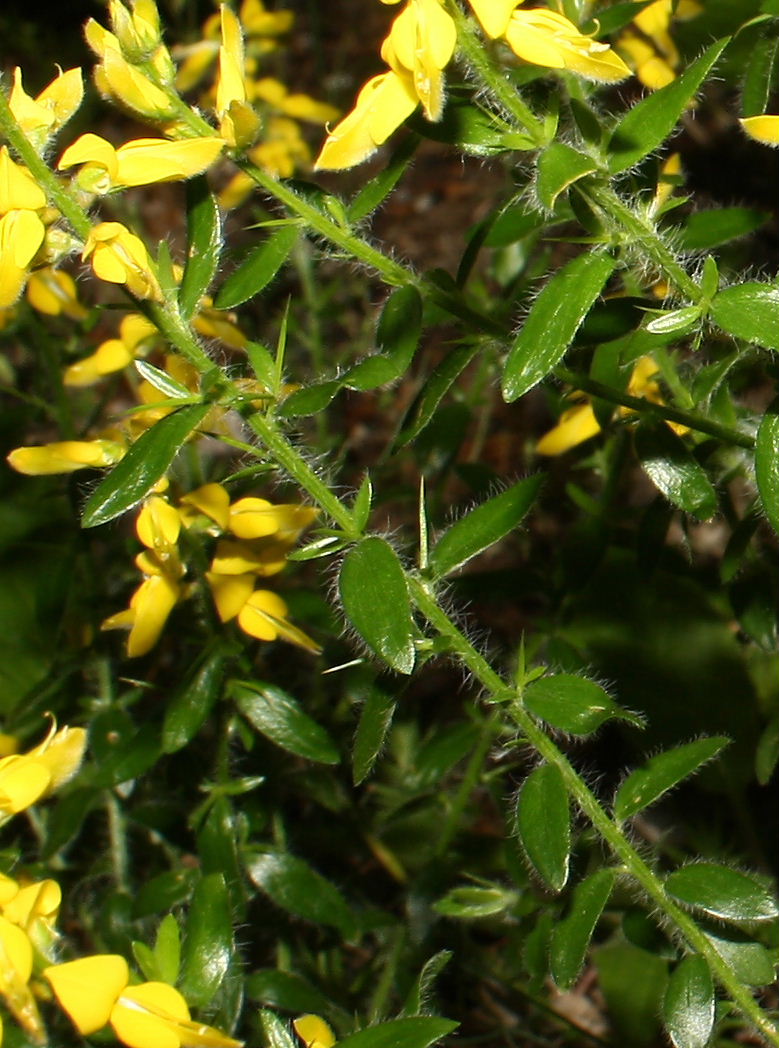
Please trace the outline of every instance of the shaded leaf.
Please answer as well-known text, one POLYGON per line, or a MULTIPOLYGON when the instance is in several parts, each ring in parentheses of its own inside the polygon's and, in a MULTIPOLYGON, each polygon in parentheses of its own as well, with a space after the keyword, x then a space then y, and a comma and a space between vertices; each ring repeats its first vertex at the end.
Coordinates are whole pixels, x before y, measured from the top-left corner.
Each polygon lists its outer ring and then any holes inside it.
POLYGON ((735 336, 771 349, 779 350, 779 286, 754 282, 746 282, 722 290, 713 299, 711 305, 711 317, 722 329, 735 336))
POLYGON ((451 890, 433 905, 433 910, 443 916, 459 919, 476 919, 501 913, 515 904, 517 899, 516 893, 499 888, 472 886, 462 886, 451 890))
POLYGON ((405 422, 397 441, 398 446, 405 446, 414 440, 426 427, 433 417, 441 401, 455 382, 481 349, 481 344, 477 341, 465 341, 456 346, 435 369, 426 381, 418 397, 412 405, 406 417, 411 421, 405 422))
POLYGON ((776 963, 767 949, 760 943, 746 939, 725 938, 721 935, 715 935, 707 930, 706 935, 713 946, 732 969, 740 981, 751 986, 765 986, 774 982, 776 963))
POLYGON ((518 798, 516 817, 516 828, 523 847, 534 868, 543 881, 555 891, 560 891, 567 881, 571 844, 570 814, 568 796, 561 773, 554 765, 544 764, 534 770, 522 785, 518 798))
POLYGON ((717 510, 717 494, 706 473, 687 448, 683 441, 665 423, 658 420, 643 420, 637 428, 635 435, 635 447, 643 469, 661 493, 673 504, 684 511, 704 520, 710 519, 717 510))
POLYGON ((439 539, 430 553, 429 564, 434 575, 438 577, 445 576, 460 567, 470 559, 496 543, 517 526, 533 504, 543 482, 543 475, 539 474, 522 480, 506 491, 486 501, 451 526, 439 539))
POLYGON ((713 1029, 715 1013, 715 998, 713 980, 703 957, 689 956, 682 960, 670 976, 663 1003, 663 1017, 665 1028, 675 1048, 705 1048, 713 1029))
POLYGON ((347 218, 353 222, 358 222, 372 213, 385 201, 395 187, 409 165, 419 144, 419 139, 416 135, 408 134, 400 143, 391 156, 386 166, 366 183, 347 206, 347 218))
POLYGON ((320 924, 337 928, 347 939, 354 936, 356 928, 352 910, 336 887, 301 859, 280 851, 269 851, 250 856, 247 863, 247 873, 254 884, 269 896, 272 901, 283 910, 316 924, 320 924))
POLYGON ((552 977, 560 989, 567 989, 572 985, 581 969, 594 930, 611 892, 615 877, 614 870, 600 869, 578 884, 574 891, 570 909, 566 917, 555 926, 552 935, 550 953, 552 977))
POLYGON ((727 737, 717 736, 698 740, 656 755, 642 767, 631 773, 618 790, 614 805, 614 815, 619 822, 627 819, 651 805, 670 789, 694 773, 704 764, 715 757, 730 741, 727 737))
POLYGON ((695 212, 689 216, 679 234, 679 248, 684 251, 696 251, 707 250, 753 232, 766 222, 769 216, 766 212, 740 207, 729 207, 695 212))
POLYGON ((178 296, 179 308, 183 317, 188 320, 193 314, 201 297, 206 293, 216 273, 219 264, 221 241, 221 225, 218 207, 209 187, 207 178, 203 175, 189 180, 186 184, 187 228, 187 240, 186 261, 178 296))
POLYGON ((295 222, 280 227, 251 251, 248 256, 235 271, 231 273, 218 292, 214 304, 217 309, 230 309, 251 299, 270 283, 287 260, 299 236, 299 227, 295 222))
POLYGON ((541 204, 547 211, 552 211, 559 195, 581 178, 597 170, 597 164, 593 159, 563 143, 554 142, 539 154, 536 184, 536 191, 541 204))
POLYGON ((667 892, 681 902, 722 920, 743 921, 756 921, 769 920, 779 916, 779 904, 764 885, 752 877, 726 866, 708 862, 695 862, 673 872, 666 878, 665 885, 667 892))
POLYGON ((271 969, 259 969, 246 977, 246 993, 248 997, 265 1005, 291 1012, 328 1014, 331 1007, 329 998, 301 976, 296 973, 271 969))
POLYGON ((779 535, 779 397, 772 402, 762 419, 758 431, 755 450, 755 475, 763 509, 775 532, 779 535))
POLYGON ((182 408, 166 416, 139 437, 120 461, 86 501, 82 516, 82 528, 94 527, 112 520, 139 503, 166 472, 179 449, 203 420, 212 406, 208 404, 198 404, 182 408))
POLYGON ((517 399, 548 375, 564 356, 585 316, 600 294, 616 265, 615 260, 603 253, 589 251, 570 261, 552 277, 537 297, 508 355, 503 378, 503 395, 507 403, 517 399))
POLYGON ((641 721, 634 715, 623 709, 614 702, 602 687, 594 682, 572 674, 556 674, 543 677, 529 685, 525 692, 524 703, 528 710, 552 726, 579 735, 585 735, 595 731, 605 721, 612 718, 623 719, 637 724, 641 721))
POLYGON ((377 683, 373 683, 370 687, 361 711, 352 752, 352 767, 353 781, 356 786, 365 780, 370 773, 383 746, 392 721, 396 705, 395 699, 377 683))
POLYGON ((615 127, 609 145, 609 170, 614 174, 628 169, 663 143, 673 129, 681 115, 705 79, 730 39, 726 38, 716 42, 678 77, 665 87, 653 92, 630 109, 615 127))
POLYGON ((220 696, 224 667, 224 655, 218 651, 206 654, 199 664, 180 689, 175 692, 166 709, 162 733, 162 748, 164 753, 173 753, 187 745, 202 727, 220 696))
POLYGON ((296 390, 284 399, 277 411, 278 416, 285 418, 317 414, 328 406, 342 387, 341 380, 330 380, 296 390))
POLYGON ((414 639, 414 626, 409 595, 402 567, 392 547, 383 538, 371 537, 362 541, 345 556, 339 578, 339 591, 345 614, 353 627, 371 650, 397 672, 408 674, 413 670, 415 658, 414 639))
POLYGON ((437 1017, 416 1016, 397 1019, 373 1026, 338 1041, 338 1048, 427 1048, 449 1034, 459 1025, 455 1022, 437 1017))
POLYGON ((233 937, 231 907, 224 876, 220 873, 212 873, 205 876, 197 883, 189 910, 182 952, 182 971, 181 988, 189 1003, 199 1007, 210 1003, 221 985, 228 971, 233 951, 233 937))
POLYGON ((294 698, 277 686, 261 682, 246 682, 232 681, 229 686, 229 691, 238 708, 255 729, 283 749, 309 760, 330 765, 339 763, 340 757, 338 749, 326 730, 309 717, 294 698))

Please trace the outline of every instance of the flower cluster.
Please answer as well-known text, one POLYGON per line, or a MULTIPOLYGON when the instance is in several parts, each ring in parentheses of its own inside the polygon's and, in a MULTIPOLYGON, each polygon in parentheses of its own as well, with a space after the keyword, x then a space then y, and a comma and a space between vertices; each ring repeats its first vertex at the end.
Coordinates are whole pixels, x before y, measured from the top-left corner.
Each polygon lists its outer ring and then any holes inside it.
MULTIPOLYGON (((320 169, 340 169, 352 167, 366 159, 421 105, 427 120, 436 121, 442 116, 444 104, 444 70, 454 55, 457 42, 456 24, 440 0, 408 0, 394 21, 380 52, 389 70, 370 79, 360 91, 355 107, 330 133, 315 165, 320 169)), ((523 0, 468 0, 486 34, 493 39, 503 38, 515 54, 524 61, 550 69, 567 70, 587 78, 608 82, 622 80, 630 74, 630 70, 609 46, 582 34, 570 20, 557 12, 541 8, 519 10, 523 0)), ((396 4, 400 0, 381 0, 387 4, 396 4)))
POLYGON ((704 8, 695 0, 680 0, 675 4, 670 0, 655 0, 637 14, 630 25, 620 35, 615 46, 640 81, 651 90, 662 88, 675 79, 680 65, 680 56, 671 34, 672 20, 684 20, 696 17, 704 8))
POLYGON ((258 497, 245 497, 231 503, 225 487, 212 482, 182 497, 176 507, 161 493, 147 498, 136 520, 136 534, 145 548, 134 561, 144 577, 126 609, 105 620, 102 629, 129 628, 127 652, 131 658, 145 654, 155 645, 174 606, 189 593, 183 580, 187 572, 180 546, 182 530, 194 536, 218 537, 206 578, 220 622, 236 620, 243 633, 265 641, 282 639, 317 653, 317 644, 289 621, 287 604, 273 591, 257 586, 257 580, 280 573, 286 565, 286 555, 317 515, 312 508, 300 505, 278 505, 258 497))

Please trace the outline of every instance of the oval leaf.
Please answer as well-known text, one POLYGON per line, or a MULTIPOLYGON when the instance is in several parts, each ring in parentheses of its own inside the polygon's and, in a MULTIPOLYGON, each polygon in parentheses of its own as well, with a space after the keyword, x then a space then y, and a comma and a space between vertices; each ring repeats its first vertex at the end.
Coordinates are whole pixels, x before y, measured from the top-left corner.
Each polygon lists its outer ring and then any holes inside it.
POLYGON ((340 757, 337 747, 326 731, 302 711, 298 703, 287 693, 274 685, 262 683, 231 682, 229 690, 238 708, 257 731, 285 750, 309 760, 330 765, 339 763, 340 757))
POLYGON ((373 1026, 338 1041, 338 1048, 427 1048, 450 1033, 457 1027, 459 1023, 436 1017, 416 1016, 397 1019, 373 1026))
POLYGON ((392 721, 396 705, 395 698, 377 684, 373 684, 369 690, 361 711, 355 737, 352 755, 352 766, 353 781, 356 786, 366 779, 370 773, 383 746, 392 721))
POLYGON ((182 408, 166 416, 141 435, 111 472, 100 484, 87 501, 82 516, 82 528, 94 527, 112 520, 140 502, 167 470, 182 445, 203 420, 211 408, 210 404, 198 404, 182 408))
POLYGON ((188 180, 186 187, 187 223, 187 247, 186 262, 178 296, 179 308, 183 317, 188 320, 194 313, 198 303, 209 287, 216 273, 219 262, 221 242, 221 225, 219 211, 205 175, 188 180))
POLYGON ((673 504, 684 511, 704 520, 710 519, 717 510, 717 494, 705 471, 691 454, 682 440, 665 423, 654 420, 639 423, 635 436, 636 450, 644 470, 661 493, 673 504))
POLYGON ((516 816, 516 828, 523 847, 530 861, 541 879, 555 891, 560 891, 567 882, 571 842, 570 817, 568 797, 561 773, 555 766, 546 764, 537 768, 528 776, 519 793, 516 816))
POLYGON ((642 767, 631 773, 619 789, 614 803, 614 816, 619 821, 624 821, 652 804, 681 781, 693 774, 704 764, 715 757, 731 741, 723 736, 700 739, 654 756, 642 767))
POLYGON ((666 1030, 675 1048, 704 1048, 708 1042, 713 1028, 715 1015, 715 997, 713 981, 706 962, 701 957, 689 956, 682 960, 670 976, 663 1003, 663 1019, 666 1030))
POLYGON ((593 159, 562 143, 554 142, 539 155, 536 188, 539 200, 543 207, 549 211, 553 210, 558 196, 580 178, 597 170, 597 164, 593 159))
POLYGON ((285 398, 278 410, 277 414, 281 417, 292 417, 316 414, 327 407, 342 387, 341 380, 331 380, 322 383, 318 383, 295 391, 285 398))
POLYGON ((766 986, 773 982, 775 977, 775 963, 767 949, 760 943, 745 939, 732 939, 714 935, 707 931, 707 937, 716 950, 732 969, 740 981, 751 986, 766 986))
POLYGON ((445 576, 497 542, 517 526, 533 504, 543 482, 543 475, 536 475, 519 482, 506 491, 486 501, 450 527, 437 542, 430 555, 430 567, 436 577, 445 576))
POLYGON ((275 904, 286 911, 311 922, 337 928, 347 939, 355 935, 355 922, 350 908, 336 887, 300 859, 284 852, 265 852, 251 857, 247 865, 247 872, 253 883, 270 897, 275 904))
POLYGON ((214 304, 217 309, 230 309, 254 297, 270 283, 287 260, 298 238, 299 230, 297 224, 289 224, 280 227, 253 250, 243 262, 227 279, 218 292, 214 304))
POLYGON ((186 746, 197 733, 205 722, 219 697, 223 678, 224 657, 220 651, 206 655, 194 672, 180 689, 175 693, 166 710, 162 734, 162 745, 164 753, 173 753, 186 746))
POLYGON ((211 1002, 227 974, 233 951, 233 937, 230 901, 224 877, 221 873, 211 873, 198 882, 194 892, 188 916, 182 952, 182 973, 181 988, 188 1001, 198 1007, 211 1002))
POLYGON ((409 422, 405 422, 397 441, 398 446, 405 446, 417 437, 431 421, 441 401, 454 383, 479 352, 481 348, 479 341, 475 340, 462 343, 452 350, 430 375, 408 413, 409 422))
POLYGON ((767 221, 769 216, 766 212, 740 207, 726 207, 695 212, 688 217, 680 233, 679 248, 684 251, 705 251, 750 233, 757 229, 767 221))
POLYGON ((755 451, 755 471, 758 489, 765 513, 775 532, 779 535, 779 397, 771 403, 761 422, 757 436, 755 451))
POLYGON ((585 735, 594 731, 608 719, 616 718, 628 720, 634 723, 641 723, 637 717, 618 706, 602 688, 594 682, 572 674, 557 674, 544 677, 528 686, 525 693, 524 704, 528 710, 552 726, 577 735, 585 735))
POLYGON ((722 920, 743 921, 754 921, 769 920, 779 916, 779 907, 776 900, 763 884, 749 876, 725 866, 709 862, 696 862, 671 873, 666 879, 665 886, 668 893, 681 902, 722 920))
POLYGON ((369 389, 395 380, 404 374, 415 355, 422 329, 422 300, 416 288, 408 286, 395 290, 384 305, 377 328, 376 343, 379 356, 368 358, 350 368, 343 383, 355 389, 369 389), (372 369, 376 371, 375 377, 371 375, 372 369))
POLYGON ((396 554, 386 541, 376 536, 364 540, 346 555, 339 575, 339 591, 345 613, 350 623, 370 649, 398 672, 408 674, 412 673, 415 658, 413 621, 409 596, 404 573, 396 554))
POLYGON ((662 144, 671 132, 677 121, 729 42, 729 37, 715 43, 681 75, 666 86, 652 93, 628 111, 615 127, 609 145, 609 170, 614 174, 628 169, 662 144))
POLYGON ((779 350, 779 289, 775 285, 747 282, 723 290, 716 295, 711 304, 711 318, 722 328, 730 334, 770 349, 779 350))
POLYGON ((552 935, 550 954, 552 976, 559 989, 566 989, 573 984, 584 962, 585 955, 597 922, 608 900, 614 882, 615 874, 611 869, 601 869, 592 874, 576 887, 569 913, 555 928, 552 935))
POLYGON ((616 265, 615 260, 606 254, 589 251, 568 262, 545 286, 535 301, 509 353, 503 378, 503 395, 507 403, 517 399, 548 375, 563 357, 587 313, 600 294, 616 265))

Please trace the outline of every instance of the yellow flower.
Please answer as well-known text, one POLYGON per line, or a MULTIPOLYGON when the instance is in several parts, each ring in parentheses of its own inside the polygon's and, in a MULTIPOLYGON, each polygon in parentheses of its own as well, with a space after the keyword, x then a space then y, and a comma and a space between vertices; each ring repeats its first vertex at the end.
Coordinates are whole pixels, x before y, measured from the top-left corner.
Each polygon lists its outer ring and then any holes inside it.
POLYGON ((671 0, 656 0, 639 12, 628 27, 619 36, 616 43, 617 50, 623 55, 641 82, 652 91, 668 85, 675 77, 680 63, 680 56, 670 32, 673 18, 688 19, 694 17, 702 11, 701 5, 695 0, 682 0, 675 6, 671 0))
POLYGON ((137 63, 153 56, 161 44, 161 38, 159 12, 153 0, 133 0, 132 13, 118 0, 109 0, 109 12, 112 28, 124 55, 133 63, 137 63))
POLYGON ((440 119, 443 111, 443 71, 453 55, 456 43, 456 28, 451 16, 442 8, 440 0, 409 0, 408 4, 394 21, 389 35, 382 46, 382 58, 397 73, 402 76, 410 74, 416 96, 421 103, 428 119, 434 121, 440 119))
POLYGON ((9 453, 7 460, 13 469, 27 475, 47 475, 73 472, 85 468, 101 468, 113 465, 123 457, 126 449, 116 441, 97 439, 90 441, 72 441, 56 442, 41 446, 30 446, 17 448, 9 453))
POLYGON ((65 371, 63 378, 64 384, 71 387, 81 387, 90 385, 107 375, 123 369, 137 356, 145 352, 151 340, 156 339, 159 333, 156 327, 148 320, 140 314, 130 312, 120 323, 119 338, 107 340, 100 344, 93 354, 69 366, 65 371))
POLYGON ((773 147, 779 146, 779 115, 771 115, 765 114, 741 119, 740 123, 745 132, 752 138, 761 143, 773 147))
POLYGON ((505 33, 511 15, 514 10, 523 0, 469 0, 470 5, 488 36, 495 39, 501 36, 505 33))
POLYGON ((258 639, 268 641, 283 639, 315 654, 321 653, 321 647, 288 620, 288 607, 281 597, 271 591, 259 589, 253 592, 238 614, 238 624, 244 632, 258 639))
POLYGON ((229 515, 229 494, 222 485, 215 483, 210 483, 192 491, 180 499, 180 508, 179 512, 185 526, 189 526, 198 514, 202 514, 216 523, 221 530, 227 530, 229 515))
POLYGON ((315 164, 315 170, 338 170, 351 167, 362 162, 375 152, 417 107, 418 99, 411 75, 400 75, 393 70, 371 78, 360 91, 354 108, 329 134, 315 164))
POLYGON ((148 76, 132 65, 124 56, 118 38, 93 19, 89 19, 85 27, 85 33, 88 44, 101 60, 94 70, 95 83, 101 93, 120 105, 143 117, 156 121, 162 121, 172 118, 175 114, 172 98, 148 76))
POLYGON ((286 33, 291 29, 294 19, 293 13, 289 11, 268 12, 261 0, 243 0, 240 10, 240 20, 249 36, 276 36, 286 33))
POLYGON ((630 70, 608 44, 602 43, 580 33, 576 26, 565 17, 555 12, 539 8, 526 11, 513 11, 505 35, 507 42, 518 57, 533 64, 555 69, 565 69, 587 78, 598 81, 613 82, 621 80, 630 75, 630 70))
POLYGON ((10 210, 0 218, 0 309, 4 309, 14 304, 24 288, 28 275, 28 267, 42 244, 45 236, 45 227, 37 213, 31 210, 10 210))
POLYGON ((81 69, 75 68, 62 72, 34 99, 24 91, 21 70, 17 67, 14 71, 14 82, 9 99, 10 109, 25 134, 38 151, 42 152, 47 142, 70 118, 80 106, 83 96, 83 83, 81 69))
POLYGON ((76 774, 81 763, 86 743, 86 733, 84 729, 66 727, 58 731, 53 722, 51 729, 45 741, 24 754, 16 754, 0 759, 0 813, 7 818, 25 809, 54 792, 76 774))
POLYGON ((660 169, 657 188, 651 207, 652 213, 655 214, 660 211, 672 194, 677 185, 682 181, 683 172, 680 153, 671 153, 663 163, 660 169))
POLYGON ((285 85, 275 78, 267 77, 251 82, 252 100, 260 100, 272 106, 286 116, 319 124, 325 124, 338 118, 339 112, 336 108, 326 103, 319 102, 305 94, 289 92, 285 85))
POLYGON ((216 111, 220 121, 220 133, 231 147, 246 148, 255 140, 260 127, 259 118, 247 101, 247 94, 244 76, 244 52, 241 26, 235 14, 225 3, 220 6, 221 22, 221 44, 219 52, 219 70, 216 88, 216 111))
POLYGON ((108 282, 124 284, 137 298, 161 301, 163 296, 148 253, 141 240, 119 222, 103 222, 92 228, 82 253, 83 260, 91 257, 93 270, 98 277, 108 282))
POLYGON ((307 1048, 332 1048, 336 1043, 336 1039, 332 1030, 326 1022, 317 1015, 306 1014, 292 1021, 294 1030, 307 1048))
POLYGON ((42 1044, 46 1041, 45 1032, 36 1003, 28 984, 32 973, 33 961, 33 947, 27 934, 5 917, 0 916, 0 992, 9 1010, 19 1024, 35 1043, 42 1044))
POLYGON ((214 163, 224 147, 224 140, 217 137, 207 137, 168 141, 164 139, 140 139, 129 142, 116 149, 106 140, 89 132, 78 138, 63 154, 57 165, 59 170, 83 164, 77 176, 78 185, 89 191, 102 194, 119 187, 144 185, 190 178, 204 171, 214 163))
POLYGON ((47 201, 44 193, 27 170, 13 161, 10 157, 6 146, 1 146, 0 151, 0 214, 5 214, 11 211, 18 210, 38 211, 46 207, 47 201))
POLYGON ((241 1048, 241 1043, 208 1026, 192 1021, 185 1000, 177 990, 165 983, 151 982, 130 986, 128 966, 123 957, 108 954, 93 956, 46 968, 43 973, 50 983, 58 1001, 83 1036, 88 1036, 110 1023, 118 1039, 130 1048, 219 1048, 241 1048))
POLYGON ((84 319, 88 314, 87 309, 78 301, 76 284, 71 275, 64 271, 49 266, 34 271, 29 278, 26 291, 27 299, 34 308, 44 314, 54 316, 63 315, 76 320, 84 319))
POLYGON ((44 956, 49 956, 56 938, 54 927, 61 903, 61 890, 56 881, 49 879, 21 886, 7 878, 8 885, 14 886, 15 892, 4 891, 0 904, 5 918, 22 929, 26 933, 34 947, 44 956))

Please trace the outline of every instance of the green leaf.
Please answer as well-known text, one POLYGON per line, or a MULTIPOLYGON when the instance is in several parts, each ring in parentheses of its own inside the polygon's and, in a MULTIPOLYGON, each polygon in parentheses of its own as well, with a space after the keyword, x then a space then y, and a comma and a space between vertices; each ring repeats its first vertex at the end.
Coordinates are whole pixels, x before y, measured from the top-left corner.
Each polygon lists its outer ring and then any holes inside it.
POLYGON ((326 1014, 332 1009, 329 998, 301 976, 296 973, 269 969, 259 969, 246 977, 246 993, 249 998, 268 1006, 299 1014, 311 1012, 319 1014, 326 1014))
POLYGON ((676 785, 696 772, 701 766, 715 757, 730 741, 727 737, 718 736, 698 740, 661 753, 653 757, 642 767, 631 773, 618 790, 614 805, 614 816, 619 821, 624 821, 651 805, 676 785))
POLYGON ((764 786, 768 784, 779 762, 779 714, 766 725, 759 740, 755 757, 755 772, 758 782, 764 786))
POLYGON ((170 912, 162 920, 158 928, 153 954, 159 979, 172 985, 177 983, 179 976, 181 949, 181 939, 178 921, 170 912))
POLYGON ((144 433, 132 444, 127 453, 99 485, 86 502, 82 516, 82 527, 87 528, 98 526, 112 520, 139 503, 166 472, 179 449, 203 420, 212 406, 208 404, 198 404, 182 408, 165 417, 144 433))
POLYGON ((148 946, 141 942, 137 941, 132 941, 132 948, 133 955, 145 979, 151 981, 155 981, 160 979, 154 954, 148 946))
POLYGON ((607 37, 632 22, 639 13, 654 0, 624 0, 624 2, 618 2, 607 8, 598 11, 597 17, 587 21, 582 28, 582 32, 588 35, 593 34, 598 38, 607 37))
POLYGON ((304 713, 295 699, 277 686, 260 682, 246 682, 232 681, 229 686, 229 691, 239 709, 257 731, 285 750, 311 761, 332 765, 339 763, 340 755, 336 746, 326 730, 304 713))
POLYGON ((207 291, 216 273, 219 262, 221 243, 221 227, 219 211, 205 175, 188 180, 186 187, 187 227, 187 245, 186 262, 178 297, 180 312, 186 321, 192 316, 201 298, 207 291))
POLYGON ((740 207, 731 207, 694 212, 687 219, 679 235, 678 246, 682 251, 701 251, 708 250, 750 233, 765 223, 769 216, 766 212, 740 207))
POLYGON ((740 981, 751 986, 767 986, 774 981, 776 964, 767 949, 760 943, 743 938, 725 938, 707 931, 707 937, 716 950, 732 969, 740 981))
POLYGON ((360 361, 349 369, 341 381, 344 386, 359 390, 369 390, 397 380, 405 373, 415 354, 421 333, 422 319, 422 299, 414 287, 403 287, 394 291, 384 306, 378 325, 376 340, 378 354, 360 361))
POLYGON ((408 167, 419 144, 419 139, 416 135, 410 134, 403 139, 398 147, 392 154, 386 167, 367 182, 350 203, 347 208, 348 219, 352 222, 359 222, 378 208, 389 196, 408 167))
POLYGON ((352 910, 338 889, 301 859, 280 851, 269 851, 250 856, 247 865, 247 873, 254 884, 269 896, 276 905, 286 911, 313 923, 336 928, 347 938, 352 938, 357 931, 352 910))
POLYGON ((578 884, 574 892, 570 912, 555 927, 552 934, 550 953, 552 977, 559 988, 565 990, 573 984, 584 962, 585 955, 598 920, 607 902, 616 876, 612 870, 603 868, 597 871, 578 884))
POLYGON ((659 1016, 667 980, 667 961, 630 944, 616 940, 597 950, 595 958, 599 986, 605 999, 609 1018, 614 1031, 611 1038, 615 1044, 639 1048, 656 1048, 659 1042, 659 1016))
POLYGON ((368 777, 383 746, 390 727, 396 706, 396 700, 376 682, 370 686, 361 711, 354 742, 352 754, 352 771, 354 784, 358 785, 368 777))
POLYGON ((711 304, 711 318, 724 330, 730 334, 770 349, 779 350, 779 286, 754 282, 747 282, 724 289, 715 296, 711 304))
POLYGON ((134 364, 136 369, 142 378, 148 382, 167 397, 174 400, 186 398, 191 401, 192 391, 172 377, 166 372, 156 367, 144 359, 135 359, 134 364))
POLYGON ((610 697, 603 688, 594 682, 572 674, 557 674, 546 676, 532 683, 525 691, 524 704, 529 711, 554 727, 578 735, 588 735, 609 719, 623 719, 635 724, 640 724, 639 718, 618 706, 610 697))
POLYGON ((480 351, 481 343, 476 340, 463 342, 454 348, 435 369, 425 383, 420 394, 409 411, 408 416, 412 421, 405 423, 397 441, 398 446, 405 446, 414 440, 426 427, 433 417, 441 401, 457 379, 480 351))
POLYGON ((440 1040, 457 1028, 458 1023, 446 1019, 435 1017, 420 1016, 401 1018, 373 1026, 338 1041, 338 1048, 426 1048, 440 1040))
POLYGON ((214 304, 217 309, 230 309, 253 298, 271 282, 288 258, 298 238, 299 230, 297 223, 290 223, 279 228, 250 252, 248 256, 235 271, 231 273, 218 292, 214 304))
POLYGON ((391 546, 382 538, 370 537, 361 542, 345 556, 339 578, 339 592, 346 617, 368 647, 398 673, 411 674, 415 659, 414 636, 415 631, 406 580, 399 560, 391 546))
POLYGON ((440 538, 430 553, 429 564, 435 577, 442 577, 451 573, 472 558, 487 549, 517 527, 534 502, 543 482, 543 475, 539 474, 522 480, 504 492, 484 502, 450 527, 440 538))
MULTIPOLYGON (((773 87, 779 50, 779 38, 775 26, 762 24, 757 30, 760 35, 755 39, 749 52, 749 60, 746 62, 740 100, 742 113, 746 117, 762 114, 766 112, 773 87)), ((779 13, 776 9, 779 5, 774 2, 774 14, 779 13)))
POLYGON ((403 1010, 403 1015, 410 1016, 419 1015, 421 1012, 431 1010, 426 1006, 432 994, 435 981, 453 957, 452 951, 444 949, 436 953, 426 961, 412 989, 408 995, 403 1010))
POLYGON ((188 744, 202 727, 220 696, 224 670, 224 655, 219 651, 207 653, 201 660, 195 670, 174 694, 166 709, 162 733, 162 748, 164 753, 174 753, 188 744))
POLYGON ((636 450, 643 469, 661 493, 678 508, 703 520, 708 520, 715 514, 717 507, 717 494, 705 471, 694 458, 682 440, 662 421, 645 419, 639 425, 635 434, 636 450))
POLYGON ((682 960, 670 976, 663 1003, 663 1017, 665 1028, 675 1048, 705 1048, 713 1029, 715 1014, 715 999, 714 986, 708 966, 702 957, 688 956, 682 960))
POLYGON ((675 871, 666 878, 665 885, 667 892, 678 900, 721 920, 740 921, 756 921, 769 920, 779 916, 779 905, 765 886, 755 879, 729 867, 709 862, 695 862, 675 871))
POLYGON ((196 886, 188 914, 182 953, 182 970, 181 989, 188 1002, 199 1008, 210 1003, 224 980, 230 965, 233 951, 233 934, 230 902, 224 876, 220 873, 212 873, 203 877, 196 886))
POLYGON ((593 159, 562 143, 554 142, 539 154, 536 184, 536 190, 540 204, 548 211, 552 212, 560 194, 581 178, 597 170, 598 165, 593 159))
POLYGON ((548 375, 564 356, 585 316, 600 294, 616 265, 615 260, 603 253, 588 251, 569 262, 546 284, 535 301, 509 353, 503 378, 503 395, 507 403, 517 399, 548 375))
POLYGON ((373 496, 373 487, 367 471, 358 490, 351 508, 352 518, 357 529, 363 531, 366 527, 369 519, 372 506, 373 496))
POLYGON ((561 773, 554 765, 544 764, 534 770, 525 781, 519 792, 516 815, 516 827, 519 838, 530 862, 543 881, 555 891, 560 891, 567 881, 571 846, 571 832, 568 796, 561 773))
POLYGON ((148 880, 142 884, 135 897, 132 910, 134 918, 142 918, 167 912, 186 901, 190 896, 197 876, 194 870, 177 870, 166 872, 148 880))
POLYGON ((777 398, 769 406, 761 421, 758 431, 755 450, 755 472, 758 490, 764 512, 775 532, 779 535, 779 398, 777 398))
POLYGON ((443 916, 459 919, 476 919, 502 913, 516 904, 517 896, 515 892, 495 887, 461 886, 453 889, 433 904, 433 910, 443 916))
POLYGON ((702 313, 701 306, 690 306, 659 313, 645 325, 646 330, 652 334, 661 335, 686 333, 694 329, 700 320, 702 313))
POLYGON ((285 418, 317 414, 328 406, 342 387, 342 382, 338 380, 332 380, 313 385, 294 391, 279 406, 277 413, 280 417, 285 418))
POLYGON ((292 1034, 287 1024, 271 1012, 263 1010, 260 1015, 264 1041, 267 1048, 299 1048, 299 1044, 296 1038, 292 1034))
POLYGON ((507 126, 494 115, 469 102, 455 98, 450 98, 439 121, 434 123, 427 120, 418 112, 407 120, 407 124, 412 130, 428 139, 456 146, 464 152, 479 156, 490 156, 512 149, 533 149, 535 144, 529 137, 518 134, 510 134, 507 126))
POLYGON ((254 374, 263 387, 272 392, 277 392, 277 366, 276 361, 268 348, 260 343, 247 341, 244 348, 254 374))
POLYGON ((726 38, 714 43, 682 74, 666 86, 652 93, 630 109, 614 128, 609 145, 609 170, 614 174, 628 169, 662 144, 671 133, 679 118, 705 79, 730 40, 726 38))

